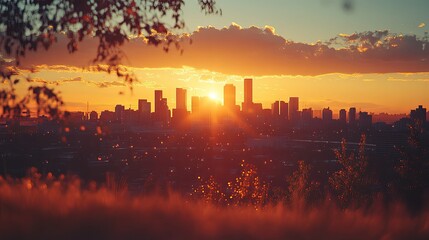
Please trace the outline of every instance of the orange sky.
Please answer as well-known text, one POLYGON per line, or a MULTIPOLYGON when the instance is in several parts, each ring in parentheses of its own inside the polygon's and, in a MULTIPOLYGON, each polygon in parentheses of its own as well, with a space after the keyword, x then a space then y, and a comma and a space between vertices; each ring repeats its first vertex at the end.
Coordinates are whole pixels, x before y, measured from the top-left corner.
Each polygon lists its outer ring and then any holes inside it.
POLYGON ((139 97, 153 100, 153 89, 163 89, 170 107, 174 107, 176 86, 188 89, 188 99, 192 95, 203 96, 213 92, 222 97, 223 84, 232 83, 237 86, 237 104, 242 101, 243 91, 242 82, 245 77, 254 78, 254 101, 263 103, 264 107, 269 107, 274 100, 287 100, 291 95, 300 97, 300 107, 312 107, 317 110, 328 106, 335 110, 354 106, 363 111, 401 113, 407 112, 419 104, 428 105, 429 101, 429 48, 425 47, 424 41, 412 35, 399 35, 384 31, 379 31, 348 34, 340 34, 329 41, 310 44, 290 41, 276 34, 274 27, 242 27, 234 23, 229 26, 221 29, 210 27, 200 28, 190 35, 182 36, 183 55, 172 47, 168 54, 164 52, 161 47, 145 46, 141 39, 134 39, 123 47, 126 57, 123 64, 130 66, 140 81, 134 85, 134 91, 130 92, 121 79, 101 73, 83 71, 80 67, 89 65, 95 54, 96 41, 88 40, 80 44, 78 53, 68 55, 63 37, 59 37, 59 43, 55 45, 47 52, 30 53, 23 61, 23 67, 46 65, 39 67, 39 72, 30 75, 40 83, 56 84, 70 110, 85 110, 87 100, 93 110, 112 109, 118 103, 135 108, 139 97), (119 91, 123 91, 126 95, 118 95, 119 91), (191 37, 193 44, 188 44, 191 37))

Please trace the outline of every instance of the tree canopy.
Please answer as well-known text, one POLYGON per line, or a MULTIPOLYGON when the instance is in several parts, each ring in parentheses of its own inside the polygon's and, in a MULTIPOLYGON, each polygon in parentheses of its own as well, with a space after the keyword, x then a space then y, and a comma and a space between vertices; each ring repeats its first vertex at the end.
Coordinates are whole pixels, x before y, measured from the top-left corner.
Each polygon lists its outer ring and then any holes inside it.
MULTIPOLYGON (((96 38, 98 42, 97 52, 93 60, 94 64, 107 64, 108 68, 102 68, 109 72, 114 72, 128 83, 132 83, 136 78, 119 66, 123 55, 118 47, 133 37, 142 37, 147 44, 156 45, 163 44, 164 50, 168 51, 171 44, 178 46, 174 32, 182 29, 186 26, 183 14, 184 0, 83 0, 79 1, 71 0, 11 0, 0 2, 0 80, 6 87, 0 90, 0 117, 12 117, 20 114, 23 110, 28 109, 28 103, 34 101, 39 105, 43 103, 49 103, 48 107, 44 106, 38 109, 47 111, 38 111, 38 114, 57 115, 56 109, 64 103, 54 90, 47 87, 30 87, 26 96, 19 98, 16 93, 15 86, 20 81, 15 77, 19 74, 16 66, 20 66, 20 59, 25 56, 27 51, 36 51, 41 48, 48 50, 57 40, 58 33, 66 35, 68 40, 67 49, 70 53, 77 51, 79 42, 83 41, 87 38, 96 38)), ((206 14, 221 14, 221 10, 217 8, 215 0, 197 0, 201 10, 206 14)))

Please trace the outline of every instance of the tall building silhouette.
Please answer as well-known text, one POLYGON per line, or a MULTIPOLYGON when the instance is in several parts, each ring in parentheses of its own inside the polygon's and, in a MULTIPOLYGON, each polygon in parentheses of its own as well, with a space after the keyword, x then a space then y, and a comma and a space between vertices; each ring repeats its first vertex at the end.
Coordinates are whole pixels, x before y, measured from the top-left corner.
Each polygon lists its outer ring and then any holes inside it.
POLYGON ((224 87, 224 106, 228 108, 229 109, 234 109, 236 105, 236 89, 234 85, 232 84, 226 84, 224 87))
POLYGON ((332 121, 333 117, 333 113, 331 109, 328 107, 329 108, 324 108, 322 111, 322 117, 323 121, 328 122, 332 121))
POLYGON ((252 111, 253 103, 253 92, 252 94, 253 89, 252 85, 253 79, 249 78, 245 79, 244 80, 244 101, 242 105, 243 112, 250 112, 252 111))
POLYGON ((280 101, 274 101, 276 102, 272 103, 271 107, 271 111, 272 115, 276 117, 280 116, 280 101))
POLYGON ((312 108, 305 108, 307 109, 302 109, 302 120, 303 122, 307 122, 307 123, 311 121, 313 118, 313 112, 312 108))
POLYGON ((280 114, 281 118, 286 119, 286 120, 289 119, 289 107, 288 103, 287 103, 284 101, 280 101, 280 114))
POLYGON ((244 102, 248 104, 254 103, 253 102, 253 86, 252 88, 253 83, 253 79, 247 78, 249 79, 244 79, 244 102))
POLYGON ((150 113, 151 111, 151 103, 146 99, 139 99, 138 102, 138 111, 142 113, 150 113))
POLYGON ((155 107, 154 112, 157 120, 160 114, 162 103, 162 94, 163 96, 162 90, 155 90, 154 93, 154 103, 155 107))
POLYGON ((290 120, 295 121, 299 119, 299 97, 290 97, 289 100, 289 116, 290 120))
POLYGON ((123 121, 125 108, 123 105, 119 105, 119 104, 115 106, 115 115, 116 119, 114 119, 121 122, 123 121))
POLYGON ((146 99, 139 99, 138 102, 138 112, 139 118, 141 122, 147 122, 150 120, 151 108, 151 103, 146 99))
POLYGON ((346 121, 346 116, 347 114, 345 109, 341 109, 339 112, 339 121, 344 124, 345 124, 347 120, 346 121))
POLYGON ((349 110, 349 124, 355 124, 356 122, 356 109, 355 107, 351 107, 349 110))
POLYGON ((178 109, 182 110, 187 111, 187 93, 186 89, 180 88, 176 88, 176 109, 178 109))

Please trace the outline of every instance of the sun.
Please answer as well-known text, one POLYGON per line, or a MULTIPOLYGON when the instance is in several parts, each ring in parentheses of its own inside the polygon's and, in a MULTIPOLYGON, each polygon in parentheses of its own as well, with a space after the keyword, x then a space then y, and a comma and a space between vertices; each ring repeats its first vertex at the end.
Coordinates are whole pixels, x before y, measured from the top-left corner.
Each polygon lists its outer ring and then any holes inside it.
POLYGON ((214 101, 220 101, 220 99, 218 95, 214 92, 210 92, 208 95, 209 98, 214 101))

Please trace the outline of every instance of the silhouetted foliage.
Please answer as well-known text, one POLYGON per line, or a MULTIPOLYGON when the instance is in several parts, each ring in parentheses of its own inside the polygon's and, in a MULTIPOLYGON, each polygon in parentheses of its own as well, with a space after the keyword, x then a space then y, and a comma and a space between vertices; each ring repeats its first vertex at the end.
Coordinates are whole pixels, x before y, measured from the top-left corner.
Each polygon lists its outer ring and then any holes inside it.
POLYGON ((341 150, 335 150, 336 157, 341 167, 340 169, 331 176, 329 180, 339 204, 342 207, 348 207, 351 205, 360 206, 371 201, 371 179, 368 170, 368 160, 365 152, 366 136, 362 134, 357 155, 353 152, 348 154, 346 146, 346 141, 343 139, 341 146, 341 150))
POLYGON ((395 167, 395 169, 398 175, 397 182, 397 186, 398 190, 408 203, 412 204, 414 208, 418 208, 422 202, 425 190, 429 185, 429 166, 428 141, 425 137, 423 129, 423 123, 416 119, 413 123, 409 124, 409 131, 408 144, 400 149, 401 157, 395 167))
POLYGON ((294 203, 311 204, 319 200, 323 200, 322 192, 321 194, 320 189, 320 183, 315 181, 310 180, 310 176, 311 166, 303 161, 301 159, 298 163, 298 167, 296 171, 290 176, 289 181, 288 193, 289 193, 290 202, 294 203))
MULTIPOLYGON (((112 0, 12 0, 8 1, 0 1, 0 52, 12 57, 15 65, 19 67, 21 57, 25 57, 27 51, 36 51, 41 48, 48 50, 57 40, 58 34, 64 34, 68 37, 67 50, 72 53, 78 50, 78 43, 87 38, 98 38, 97 53, 93 60, 94 64, 100 63, 107 64, 106 68, 99 69, 99 71, 116 72, 117 76, 123 78, 127 84, 131 84, 136 80, 135 76, 120 65, 123 54, 118 47, 133 37, 143 37, 147 43, 156 46, 163 43, 164 50, 168 51, 170 45, 174 44, 179 47, 177 40, 172 31, 183 29, 185 25, 182 9, 185 3, 183 0, 124 0, 120 1, 112 0)), ((25 98, 18 100, 14 86, 18 82, 14 73, 7 69, 11 61, 1 60, 1 82, 11 85, 1 91, 2 108, 0 112, 0 117, 7 117, 16 116, 23 108, 27 108, 25 98)), ((221 10, 217 9, 215 0, 198 0, 201 10, 207 14, 221 14, 221 10)), ((35 96, 39 92, 50 96, 54 93, 53 100, 59 98, 55 92, 46 87, 36 89, 29 89, 38 104, 46 103, 46 101, 37 102, 41 98, 35 96)), ((55 104, 40 107, 46 110, 45 114, 54 114, 59 113, 51 109, 55 104)))

